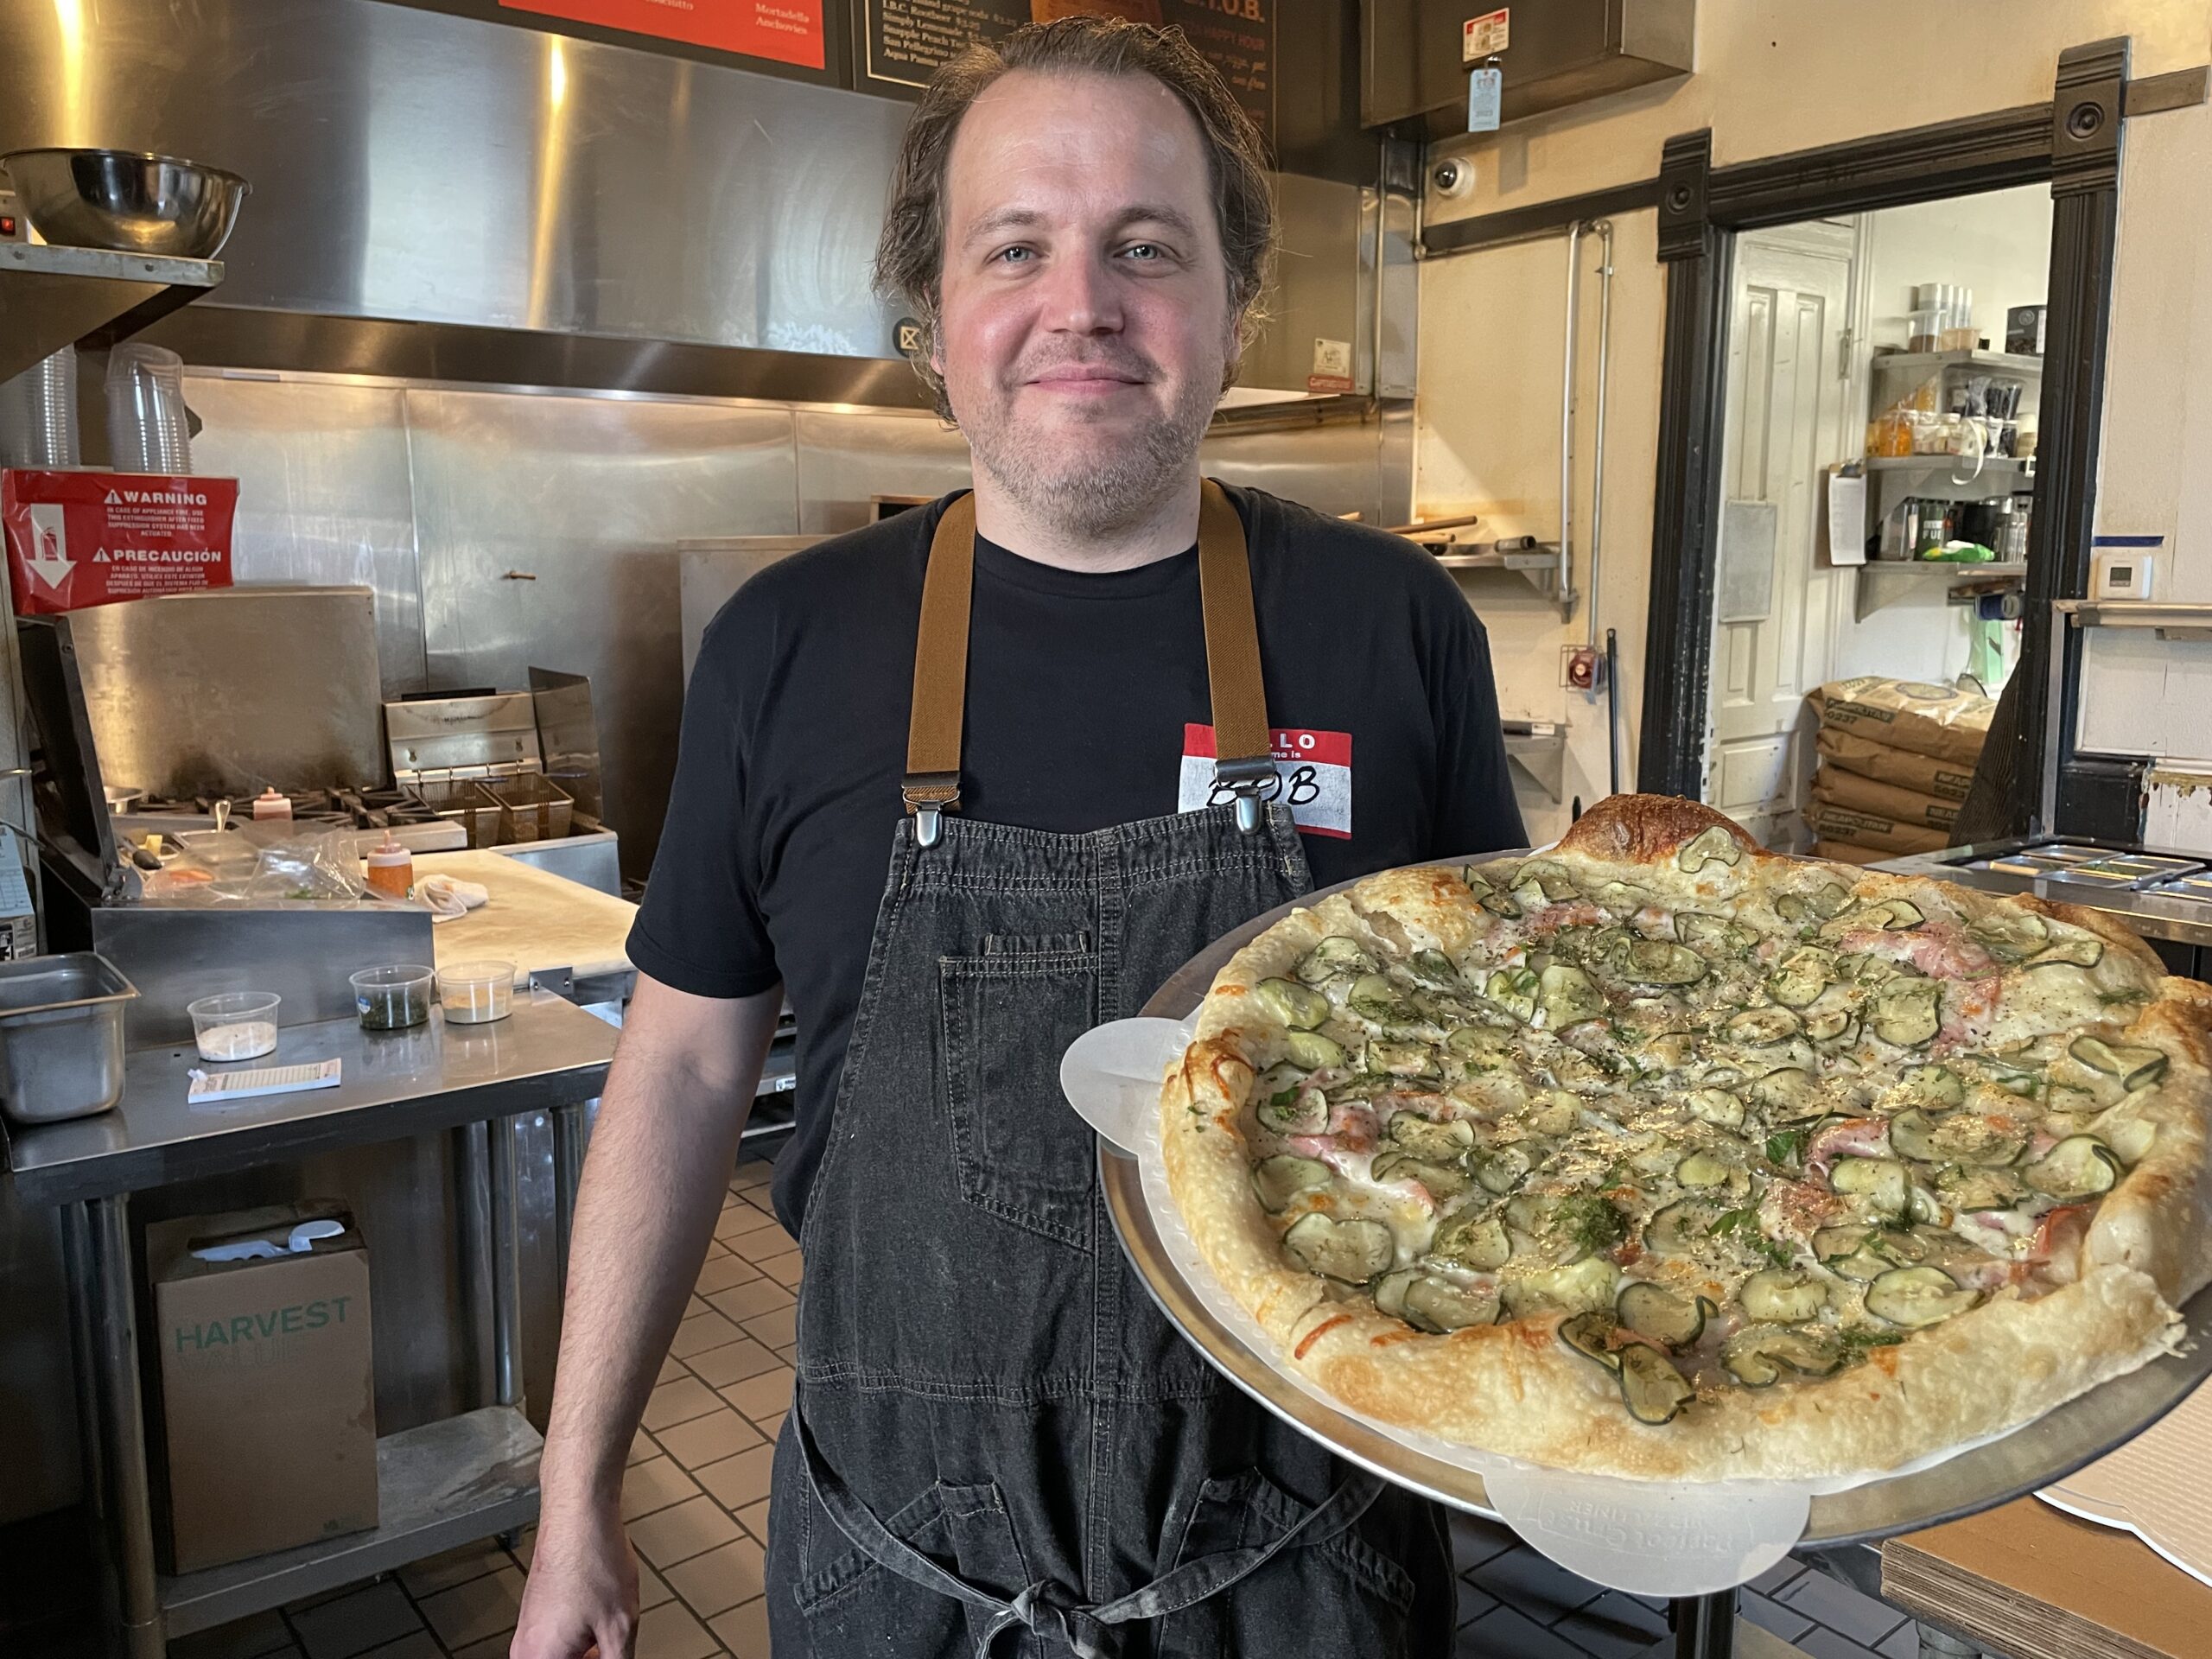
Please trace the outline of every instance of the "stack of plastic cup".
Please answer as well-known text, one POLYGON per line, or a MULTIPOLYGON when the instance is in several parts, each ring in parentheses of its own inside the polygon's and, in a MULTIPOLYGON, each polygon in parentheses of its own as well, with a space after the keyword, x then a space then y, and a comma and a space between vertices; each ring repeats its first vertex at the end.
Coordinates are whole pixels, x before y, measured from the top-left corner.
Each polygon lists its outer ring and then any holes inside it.
POLYGON ((81 462, 77 426, 76 356, 73 346, 66 346, 0 385, 0 465, 32 468, 75 468, 81 462))
POLYGON ((182 359, 174 352, 153 346, 125 341, 111 349, 105 384, 111 462, 117 471, 164 475, 185 474, 191 471, 190 443, 182 384, 182 359))

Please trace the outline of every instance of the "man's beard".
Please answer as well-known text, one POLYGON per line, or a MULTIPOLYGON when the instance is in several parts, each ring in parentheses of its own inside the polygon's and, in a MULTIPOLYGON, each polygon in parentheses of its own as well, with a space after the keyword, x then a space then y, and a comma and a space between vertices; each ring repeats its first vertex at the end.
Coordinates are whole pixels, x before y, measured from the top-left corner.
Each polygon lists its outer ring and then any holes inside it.
MULTIPOLYGON (((1072 537, 1090 538, 1111 534, 1143 521, 1186 476, 1218 398, 1200 379, 1190 380, 1164 417, 1142 423, 1134 434, 1086 450, 1078 444, 1050 452, 1010 414, 1011 398, 996 398, 959 421, 976 462, 1028 513, 1072 537)), ((1033 364, 1019 371, 1022 378, 1038 372, 1033 364)))

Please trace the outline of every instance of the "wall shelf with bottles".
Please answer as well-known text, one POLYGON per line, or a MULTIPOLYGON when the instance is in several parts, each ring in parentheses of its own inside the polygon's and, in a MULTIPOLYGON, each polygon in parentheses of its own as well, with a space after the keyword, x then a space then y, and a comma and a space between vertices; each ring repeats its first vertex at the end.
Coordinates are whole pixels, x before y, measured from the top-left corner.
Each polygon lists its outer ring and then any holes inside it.
POLYGON ((1860 567, 1854 601, 1854 620, 1863 622, 1874 612, 1896 601, 1926 579, 1941 575, 1961 585, 2001 578, 2023 579, 2028 569, 2024 562, 1980 563, 1898 559, 1872 561, 1860 567))

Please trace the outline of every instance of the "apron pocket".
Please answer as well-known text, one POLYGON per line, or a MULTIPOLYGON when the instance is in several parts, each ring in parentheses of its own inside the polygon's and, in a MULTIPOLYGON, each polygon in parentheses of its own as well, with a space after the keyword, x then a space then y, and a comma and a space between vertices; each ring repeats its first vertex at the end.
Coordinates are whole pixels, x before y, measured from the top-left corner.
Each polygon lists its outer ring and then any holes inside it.
POLYGON ((940 1007, 944 1041, 943 1080, 959 1188, 963 1200, 1007 1223, 1084 1251, 1090 1250, 1096 1137, 1061 1094, 1058 1069, 1065 1046, 1096 1023, 1099 960, 1093 953, 1014 949, 1028 942, 1001 938, 990 955, 940 958, 940 1007))
MULTIPOLYGON (((1211 1659, 1211 1656, 1289 1653, 1382 1655, 1405 1652, 1416 1588, 1408 1573, 1359 1537, 1355 1525, 1318 1544, 1288 1547, 1229 1589, 1161 1620, 1157 1659, 1211 1659)), ((1309 1512, 1255 1469, 1205 1481, 1173 1554, 1161 1571, 1219 1551, 1266 1545, 1309 1512)))
MULTIPOLYGON (((792 1592, 817 1655, 839 1655, 880 1651, 893 1637, 898 1651, 949 1652, 972 1645, 989 1623, 989 1615, 969 1611, 963 1602, 900 1576, 852 1546, 809 1492, 807 1541, 825 1554, 843 1548, 819 1566, 811 1561, 792 1592)), ((995 1484, 976 1485, 934 1484, 884 1522, 888 1531, 965 1583, 1007 1601, 1029 1582, 1003 1498, 995 1484)))

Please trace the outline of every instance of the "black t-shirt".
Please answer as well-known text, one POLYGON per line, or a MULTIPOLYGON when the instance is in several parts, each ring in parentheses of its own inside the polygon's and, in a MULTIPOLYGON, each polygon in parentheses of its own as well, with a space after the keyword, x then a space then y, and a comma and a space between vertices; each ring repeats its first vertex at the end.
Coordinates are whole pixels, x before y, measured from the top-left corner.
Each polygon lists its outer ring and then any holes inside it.
MULTIPOLYGON (((797 1128, 772 1180, 777 1211, 794 1235, 823 1150, 898 822, 921 585, 941 502, 842 536, 774 564, 747 582, 706 630, 688 690, 670 810, 628 954, 644 974, 695 995, 739 998, 784 982, 798 1027, 797 1128)), ((1404 541, 1253 491, 1230 491, 1247 528, 1269 721, 1317 761, 1296 791, 1303 842, 1317 887, 1408 862, 1521 844, 1524 835, 1507 772, 1486 635, 1446 572, 1404 541)), ((1025 559, 979 537, 976 549, 961 793, 968 817, 1050 831, 1078 833, 1178 811, 1211 771, 1189 728, 1211 724, 1196 549, 1128 571, 1083 575, 1025 559)))

